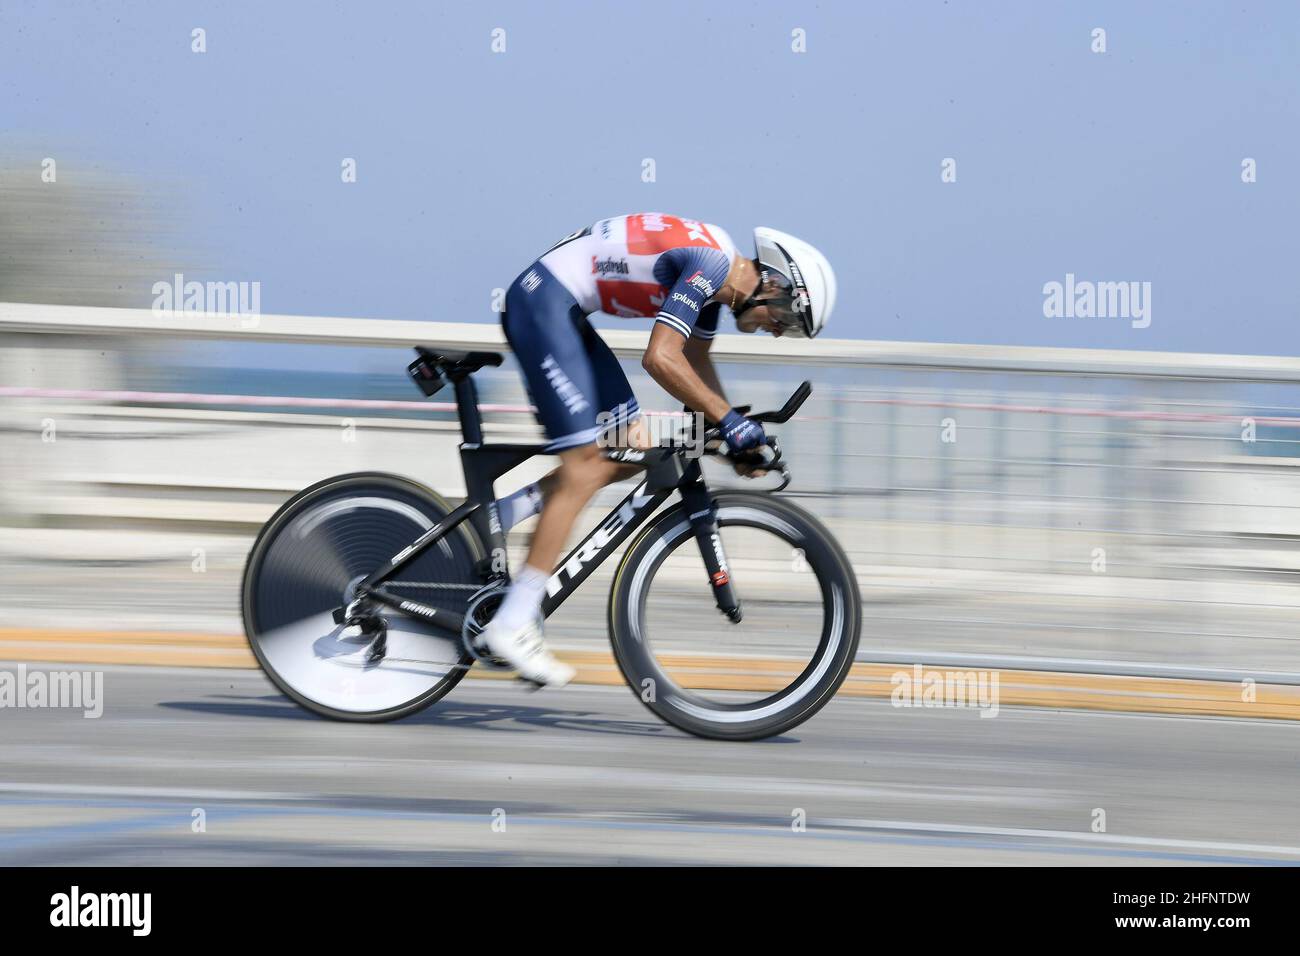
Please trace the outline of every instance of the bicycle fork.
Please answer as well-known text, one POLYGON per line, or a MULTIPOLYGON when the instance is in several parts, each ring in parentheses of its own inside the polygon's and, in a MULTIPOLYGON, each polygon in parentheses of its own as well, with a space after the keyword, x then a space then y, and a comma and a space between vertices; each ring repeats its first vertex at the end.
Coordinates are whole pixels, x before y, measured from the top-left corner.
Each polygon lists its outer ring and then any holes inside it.
POLYGON ((729 568, 717 521, 717 514, 704 483, 700 481, 682 487, 681 494, 707 573, 717 608, 733 623, 739 623, 743 616, 741 608, 731 583, 729 568))

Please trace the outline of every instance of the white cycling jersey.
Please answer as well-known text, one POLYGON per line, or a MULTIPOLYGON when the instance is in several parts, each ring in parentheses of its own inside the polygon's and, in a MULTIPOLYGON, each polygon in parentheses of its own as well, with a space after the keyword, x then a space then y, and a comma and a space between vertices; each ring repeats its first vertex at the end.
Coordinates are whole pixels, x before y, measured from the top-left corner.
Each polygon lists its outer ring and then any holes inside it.
POLYGON ((585 313, 600 311, 619 317, 653 317, 688 336, 697 326, 701 308, 725 280, 737 249, 729 234, 719 226, 659 213, 641 213, 604 219, 561 240, 539 260, 570 293, 585 313))

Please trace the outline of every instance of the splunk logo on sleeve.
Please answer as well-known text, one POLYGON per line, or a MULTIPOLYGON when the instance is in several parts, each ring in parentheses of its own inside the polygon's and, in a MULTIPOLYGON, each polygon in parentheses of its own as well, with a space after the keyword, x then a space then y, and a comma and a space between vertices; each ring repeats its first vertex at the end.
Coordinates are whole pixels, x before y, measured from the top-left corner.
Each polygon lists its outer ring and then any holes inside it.
POLYGON ((134 936, 149 936, 151 931, 151 893, 82 893, 77 885, 73 885, 69 893, 58 893, 51 897, 50 926, 67 928, 90 927, 130 927, 134 936))
POLYGON ((693 311, 698 313, 699 307, 691 297, 684 293, 680 292, 676 292, 672 294, 670 301, 676 301, 681 302, 693 311))

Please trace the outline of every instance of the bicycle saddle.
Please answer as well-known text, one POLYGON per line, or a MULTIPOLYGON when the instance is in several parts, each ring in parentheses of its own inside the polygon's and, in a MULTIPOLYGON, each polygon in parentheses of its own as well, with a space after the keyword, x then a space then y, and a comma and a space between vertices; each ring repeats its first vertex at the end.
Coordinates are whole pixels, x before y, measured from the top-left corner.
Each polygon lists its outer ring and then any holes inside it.
POLYGON ((456 371, 467 374, 478 370, 486 366, 497 367, 503 363, 503 357, 500 353, 487 351, 472 351, 465 353, 448 353, 424 346, 415 346, 415 350, 422 358, 447 372, 456 371))

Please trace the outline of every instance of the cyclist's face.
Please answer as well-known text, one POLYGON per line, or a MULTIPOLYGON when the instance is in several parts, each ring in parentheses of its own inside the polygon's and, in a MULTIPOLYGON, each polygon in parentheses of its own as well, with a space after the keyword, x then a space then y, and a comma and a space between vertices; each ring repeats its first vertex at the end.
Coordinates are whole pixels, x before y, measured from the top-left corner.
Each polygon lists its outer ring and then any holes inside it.
POLYGON ((736 318, 737 329, 743 333, 752 333, 760 331, 765 331, 777 337, 782 336, 783 328, 772 315, 768 306, 760 305, 749 308, 736 318))
POLYGON ((779 338, 789 326, 789 283, 777 273, 764 270, 755 295, 759 300, 770 299, 769 304, 755 305, 737 317, 737 327, 741 332, 748 333, 764 331, 779 338))

